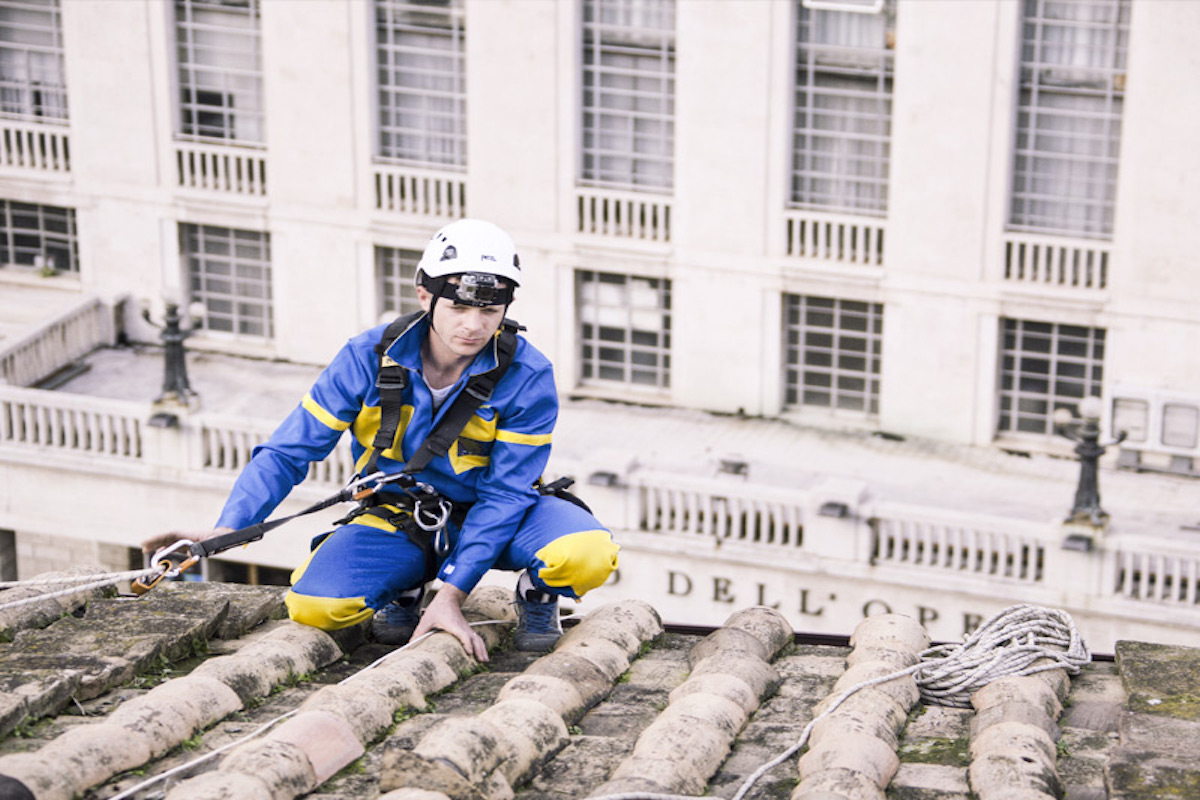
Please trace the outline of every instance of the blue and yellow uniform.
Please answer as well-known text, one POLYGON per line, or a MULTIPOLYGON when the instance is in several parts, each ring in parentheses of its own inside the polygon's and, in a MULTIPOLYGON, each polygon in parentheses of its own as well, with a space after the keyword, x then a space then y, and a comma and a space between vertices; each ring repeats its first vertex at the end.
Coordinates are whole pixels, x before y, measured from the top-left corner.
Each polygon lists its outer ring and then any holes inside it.
MULTIPOLYGON (((415 476, 467 511, 460 524, 447 523, 451 550, 440 563, 438 578, 468 593, 489 569, 528 570, 537 589, 575 598, 602 584, 616 566, 618 549, 610 534, 588 511, 557 497, 540 495, 533 486, 546 467, 558 406, 551 362, 521 337, 514 357, 488 402, 478 408, 446 455, 437 458, 415 476)), ((352 433, 351 448, 359 473, 366 467, 380 419, 375 347, 387 326, 382 324, 350 340, 321 374, 303 401, 255 453, 235 484, 217 524, 236 529, 262 521, 307 474, 310 462, 324 460, 347 429, 352 433)), ((425 553, 402 532, 375 516, 361 516, 335 530, 292 575, 293 586, 286 599, 293 620, 332 630, 362 622, 405 590, 421 585, 425 567, 425 553)), ((380 452, 376 469, 399 473, 448 410, 470 376, 490 370, 498 363, 495 343, 482 349, 435 413, 431 391, 421 377, 421 345, 428 332, 428 315, 423 315, 398 337, 385 353, 414 376, 404 391, 400 426, 393 447, 380 452)))

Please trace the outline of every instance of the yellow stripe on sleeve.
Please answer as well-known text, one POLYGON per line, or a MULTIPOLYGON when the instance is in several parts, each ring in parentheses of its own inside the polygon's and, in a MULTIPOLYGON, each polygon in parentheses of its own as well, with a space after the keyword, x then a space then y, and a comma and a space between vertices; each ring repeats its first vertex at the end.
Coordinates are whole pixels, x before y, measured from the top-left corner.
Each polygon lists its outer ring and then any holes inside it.
POLYGON ((302 401, 301 405, 320 422, 330 428, 337 431, 343 431, 349 428, 351 423, 342 421, 322 407, 307 393, 302 401))
POLYGON ((497 430, 496 435, 496 440, 516 444, 520 444, 532 446, 540 446, 550 444, 552 439, 552 434, 525 434, 503 430, 497 430))

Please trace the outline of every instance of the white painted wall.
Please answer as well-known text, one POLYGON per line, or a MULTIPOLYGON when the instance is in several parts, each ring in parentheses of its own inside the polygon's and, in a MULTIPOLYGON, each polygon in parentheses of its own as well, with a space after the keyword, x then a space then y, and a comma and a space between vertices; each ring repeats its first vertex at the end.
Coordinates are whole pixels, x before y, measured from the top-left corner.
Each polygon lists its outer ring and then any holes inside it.
MULTIPOLYGON (((561 390, 638 399, 717 411, 772 415, 782 411, 780 293, 812 293, 885 304, 883 384, 879 419, 846 419, 805 407, 788 413, 805 424, 880 427, 903 434, 988 445, 994 436, 996 325, 1002 316, 1104 326, 1110 331, 1105 379, 1200 396, 1200 359, 1187 344, 1200 334, 1194 254, 1200 247, 1200 162, 1191 133, 1200 117, 1200 89, 1182 78, 1200 67, 1192 41, 1200 26, 1200 6, 1168 0, 1138 0, 1133 13, 1117 222, 1110 287, 1093 293, 1003 283, 1001 238, 1007 213, 1020 8, 1008 0, 899 0, 891 191, 883 268, 861 269, 783 255, 783 220, 790 155, 793 6, 785 0, 744 3, 692 0, 678 4, 673 238, 664 244, 581 236, 574 231, 578 116, 579 6, 567 0, 467 0, 468 212, 508 226, 523 252, 527 279, 512 313, 530 327, 529 337, 557 363, 561 390), (653 395, 577 388, 573 272, 580 267, 670 278, 673 281, 671 391, 653 395)), ((320 364, 349 336, 375 321, 373 250, 376 243, 420 249, 440 219, 374 211, 371 169, 374 130, 373 15, 369 2, 264 0, 262 14, 269 197, 248 199, 176 189, 173 169, 174 63, 171 7, 156 0, 99 0, 63 4, 74 170, 65 179, 0 168, 0 197, 78 209, 83 287, 153 298, 183 288, 176 229, 179 221, 269 230, 272 243, 276 339, 266 343, 197 335, 191 346, 320 364)), ((153 341, 157 332, 133 320, 133 337, 153 341)), ((1064 442, 1028 441, 1029 448, 1064 447, 1064 442)))

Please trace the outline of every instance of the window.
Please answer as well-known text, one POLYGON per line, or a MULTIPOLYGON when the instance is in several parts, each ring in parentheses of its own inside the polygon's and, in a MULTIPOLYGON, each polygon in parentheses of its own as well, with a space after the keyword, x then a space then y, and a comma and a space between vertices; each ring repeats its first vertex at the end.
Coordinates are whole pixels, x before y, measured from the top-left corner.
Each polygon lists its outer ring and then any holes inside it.
POLYGON ((0 581, 16 581, 18 577, 17 560, 16 537, 15 531, 7 529, 0 529, 0 581))
POLYGON ((670 281, 666 280, 580 270, 577 274, 577 301, 580 323, 581 377, 584 382, 612 382, 657 389, 669 388, 670 368, 671 306, 670 281))
POLYGON ((176 40, 179 75, 179 133, 188 139, 257 144, 264 143, 259 0, 176 0, 176 40))
POLYGON ((1078 403, 1086 397, 1101 395, 1105 334, 1105 329, 1033 321, 1006 319, 1002 321, 1000 408, 999 431, 1050 435, 1054 432, 1053 415, 1056 408, 1063 407, 1078 415, 1078 403))
POLYGON ((675 0, 587 0, 583 3, 582 44, 582 144, 580 179, 586 185, 627 189, 671 190, 673 183, 674 46, 675 0))
POLYGON ((59 0, 0 0, 0 113, 12 118, 44 122, 65 123, 68 119, 61 19, 59 0))
POLYGON ((48 271, 78 273, 79 269, 75 213, 73 209, 0 200, 0 263, 4 265, 20 265, 48 271))
POLYGON ((895 0, 864 6, 859 3, 811 3, 801 0, 797 4, 797 48, 796 52, 791 201, 795 207, 848 213, 883 216, 887 211, 894 58, 895 0))
POLYGON ((266 338, 273 337, 270 250, 268 233, 186 223, 180 225, 181 248, 186 266, 192 302, 203 302, 206 311, 201 325, 205 330, 266 338))
POLYGON ((1197 448, 1198 434, 1198 422, 1200 422, 1200 408, 1195 406, 1175 403, 1165 403, 1163 409, 1162 443, 1168 446, 1192 449, 1197 448))
POLYGON ((416 296, 414 283, 416 268, 422 254, 420 251, 383 247, 375 247, 375 253, 378 306, 377 311, 379 315, 390 314, 398 316, 422 310, 416 296))
POLYGON ((1011 229, 1107 239, 1112 235, 1125 76, 1130 0, 1025 0, 1010 223, 1011 229))
POLYGON ((785 406, 811 406, 872 415, 878 414, 883 312, 881 304, 822 297, 785 295, 785 406))
POLYGON ((378 157, 423 166, 466 168, 466 121, 465 42, 462 0, 376 0, 376 46, 378 86, 378 157))
POLYGON ((1149 413, 1149 403, 1144 400, 1129 398, 1118 398, 1113 403, 1112 431, 1125 431, 1128 442, 1135 443, 1146 442, 1149 413))

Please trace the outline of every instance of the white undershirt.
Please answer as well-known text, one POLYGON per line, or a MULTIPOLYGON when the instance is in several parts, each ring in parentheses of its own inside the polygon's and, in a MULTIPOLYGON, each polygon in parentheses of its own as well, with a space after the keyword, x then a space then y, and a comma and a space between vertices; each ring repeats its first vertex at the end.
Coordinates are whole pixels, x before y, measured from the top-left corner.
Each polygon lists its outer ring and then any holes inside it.
POLYGON ((429 384, 427 379, 422 375, 422 377, 431 394, 433 403, 433 413, 436 414, 440 407, 452 391, 455 384, 451 384, 441 389, 435 389, 429 384))

